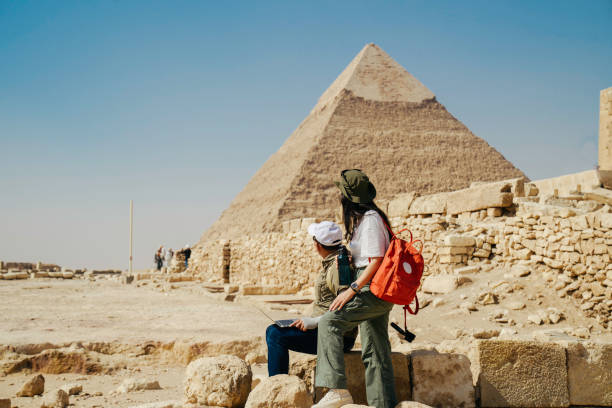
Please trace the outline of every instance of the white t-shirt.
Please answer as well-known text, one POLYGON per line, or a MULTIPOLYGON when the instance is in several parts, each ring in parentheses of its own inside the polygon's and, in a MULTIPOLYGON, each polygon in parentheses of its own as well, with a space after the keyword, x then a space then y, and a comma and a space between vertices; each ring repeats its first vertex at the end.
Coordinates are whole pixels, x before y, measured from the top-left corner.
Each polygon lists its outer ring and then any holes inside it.
POLYGON ((388 231, 380 215, 375 210, 369 210, 363 216, 354 231, 352 239, 350 243, 350 247, 353 259, 353 263, 356 268, 366 267, 369 263, 369 258, 378 257, 384 257, 386 251, 390 244, 388 231))

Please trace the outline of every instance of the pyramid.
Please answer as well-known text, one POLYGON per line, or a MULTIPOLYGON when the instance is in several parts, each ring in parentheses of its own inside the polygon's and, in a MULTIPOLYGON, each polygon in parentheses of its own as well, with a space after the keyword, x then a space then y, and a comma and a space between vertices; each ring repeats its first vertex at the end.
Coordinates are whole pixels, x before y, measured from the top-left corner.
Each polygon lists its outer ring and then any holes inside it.
POLYGON ((204 234, 201 240, 230 239, 254 233, 280 231, 282 221, 310 217, 333 219, 339 208, 339 194, 333 182, 344 168, 360 168, 368 175, 378 190, 377 199, 390 199, 400 193, 414 191, 424 194, 461 189, 469 186, 472 181, 493 181, 526 176, 488 144, 475 135, 440 104, 433 93, 376 45, 368 43, 323 94, 314 108, 276 153, 269 158, 211 227, 204 234))

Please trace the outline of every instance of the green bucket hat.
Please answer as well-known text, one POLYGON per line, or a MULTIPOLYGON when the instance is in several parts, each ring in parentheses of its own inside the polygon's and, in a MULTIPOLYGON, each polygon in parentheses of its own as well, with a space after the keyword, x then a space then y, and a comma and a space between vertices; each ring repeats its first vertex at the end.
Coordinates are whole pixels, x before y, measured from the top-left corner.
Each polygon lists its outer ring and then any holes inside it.
POLYGON ((352 202, 360 204, 365 204, 373 202, 373 201, 376 196, 376 190, 373 184, 370 182, 368 177, 360 169, 349 169, 341 171, 341 178, 334 182, 346 198, 352 202))

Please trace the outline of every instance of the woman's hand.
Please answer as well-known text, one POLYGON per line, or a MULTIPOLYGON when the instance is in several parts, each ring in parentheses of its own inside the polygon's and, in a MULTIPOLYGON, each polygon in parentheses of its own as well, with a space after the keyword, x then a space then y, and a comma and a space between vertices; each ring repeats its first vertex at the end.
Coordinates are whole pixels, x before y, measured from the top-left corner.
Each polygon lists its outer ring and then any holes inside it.
POLYGON ((356 292, 349 288, 340 293, 334 300, 330 306, 329 311, 341 310, 344 305, 348 302, 355 296, 356 292))
POLYGON ((307 331, 307 329, 302 319, 298 319, 291 323, 289 327, 295 327, 302 331, 307 331))

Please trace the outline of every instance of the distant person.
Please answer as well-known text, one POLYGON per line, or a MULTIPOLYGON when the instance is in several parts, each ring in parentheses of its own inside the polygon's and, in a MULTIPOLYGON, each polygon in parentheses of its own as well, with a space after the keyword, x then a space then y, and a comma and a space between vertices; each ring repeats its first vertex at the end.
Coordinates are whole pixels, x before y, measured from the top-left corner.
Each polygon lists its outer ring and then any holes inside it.
POLYGON ((156 265, 157 271, 159 272, 163 266, 163 260, 162 255, 163 247, 161 244, 160 246, 156 252, 154 258, 156 265))
POLYGON ((191 255, 191 248, 188 246, 190 245, 185 245, 183 252, 185 256, 185 268, 189 267, 188 266, 188 262, 191 255))
POLYGON ((167 269, 169 269, 171 265, 172 260, 174 255, 174 250, 173 252, 172 248, 168 248, 165 255, 165 265, 167 269))
MULTIPOLYGON (((280 374, 288 374, 289 364, 289 350, 310 354, 317 354, 318 323, 322 315, 326 313, 339 291, 346 289, 347 285, 342 286, 338 264, 344 262, 350 273, 347 250, 342 244, 342 231, 338 225, 327 220, 317 224, 311 224, 308 229, 309 234, 313 237, 315 251, 322 257, 322 267, 315 281, 315 297, 313 305, 313 317, 303 317, 293 322, 290 327, 280 327, 274 323, 266 329, 266 340, 268 348, 268 368, 269 376, 280 374), (338 260, 341 255, 345 256, 344 260, 338 260)), ((347 352, 353 347, 357 334, 357 327, 344 333, 343 338, 343 351, 347 352)))

